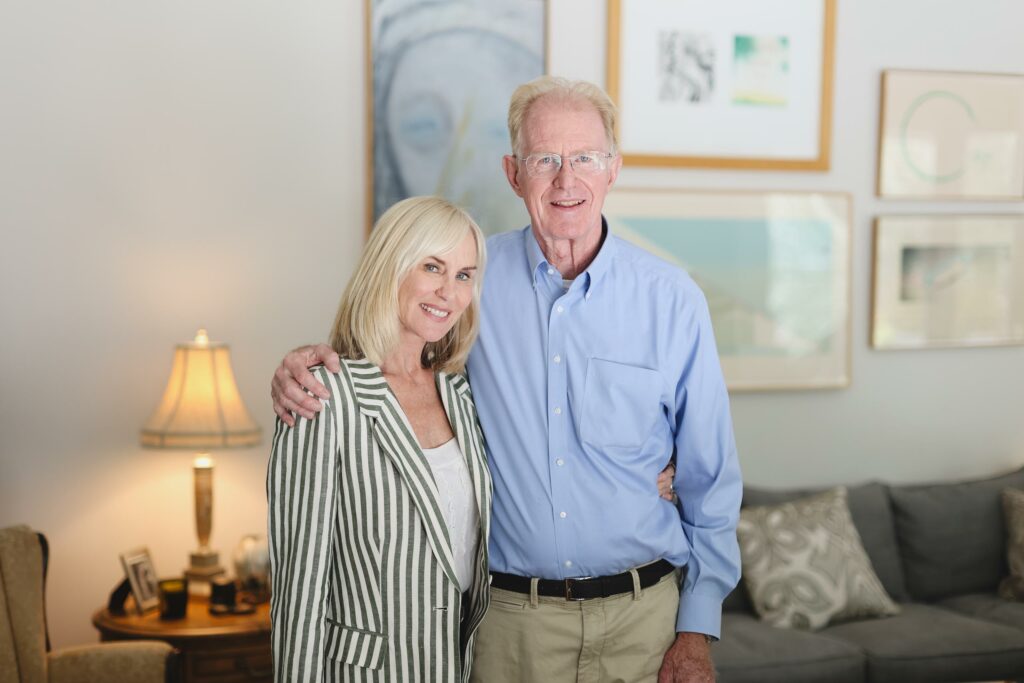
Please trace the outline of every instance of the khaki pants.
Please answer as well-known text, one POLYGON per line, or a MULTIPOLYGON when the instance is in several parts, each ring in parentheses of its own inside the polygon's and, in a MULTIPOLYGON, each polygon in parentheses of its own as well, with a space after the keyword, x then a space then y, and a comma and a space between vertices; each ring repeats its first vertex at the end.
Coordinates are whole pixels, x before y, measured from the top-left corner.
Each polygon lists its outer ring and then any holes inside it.
POLYGON ((628 593, 608 598, 571 602, 562 598, 539 596, 533 604, 529 595, 492 588, 490 607, 477 633, 471 683, 654 683, 665 653, 674 640, 679 598, 678 575, 673 571, 656 584, 636 593, 628 593))

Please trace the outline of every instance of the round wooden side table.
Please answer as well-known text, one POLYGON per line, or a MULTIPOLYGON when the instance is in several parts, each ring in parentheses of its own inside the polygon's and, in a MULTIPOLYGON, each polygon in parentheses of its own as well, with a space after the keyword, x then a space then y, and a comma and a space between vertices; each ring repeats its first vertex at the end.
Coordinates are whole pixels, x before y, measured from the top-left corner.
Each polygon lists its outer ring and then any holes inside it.
POLYGON ((92 623, 99 630, 102 641, 113 641, 138 639, 159 640, 169 643, 182 653, 183 679, 185 683, 233 683, 245 681, 271 681, 273 676, 271 654, 269 603, 258 605, 254 614, 217 616, 209 615, 207 598, 191 597, 187 609, 186 618, 177 620, 161 620, 158 613, 113 615, 104 607, 93 614, 92 623))

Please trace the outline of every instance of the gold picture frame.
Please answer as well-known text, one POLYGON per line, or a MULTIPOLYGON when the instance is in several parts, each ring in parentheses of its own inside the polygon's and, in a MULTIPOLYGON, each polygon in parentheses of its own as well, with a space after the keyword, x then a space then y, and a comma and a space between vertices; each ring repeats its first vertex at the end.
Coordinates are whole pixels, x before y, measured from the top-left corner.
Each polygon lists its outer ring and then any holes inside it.
POLYGON ((1024 215, 900 215, 877 217, 874 226, 872 304, 870 343, 874 349, 909 349, 1016 345, 1024 344, 1024 215))
POLYGON ((607 88, 619 109, 618 131, 624 163, 641 166, 806 171, 825 171, 830 167, 836 0, 705 0, 689 3, 665 3, 654 0, 608 0, 607 88))

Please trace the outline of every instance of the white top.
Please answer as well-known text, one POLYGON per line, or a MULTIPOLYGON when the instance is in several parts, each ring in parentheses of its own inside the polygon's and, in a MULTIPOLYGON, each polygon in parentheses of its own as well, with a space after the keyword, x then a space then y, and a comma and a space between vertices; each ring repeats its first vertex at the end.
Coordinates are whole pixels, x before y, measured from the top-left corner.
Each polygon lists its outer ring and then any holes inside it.
POLYGON ((452 439, 436 448, 422 450, 431 469, 438 489, 440 507, 447 526, 452 544, 454 567, 462 592, 472 587, 474 559, 476 554, 479 533, 479 514, 467 463, 456 439, 452 439))

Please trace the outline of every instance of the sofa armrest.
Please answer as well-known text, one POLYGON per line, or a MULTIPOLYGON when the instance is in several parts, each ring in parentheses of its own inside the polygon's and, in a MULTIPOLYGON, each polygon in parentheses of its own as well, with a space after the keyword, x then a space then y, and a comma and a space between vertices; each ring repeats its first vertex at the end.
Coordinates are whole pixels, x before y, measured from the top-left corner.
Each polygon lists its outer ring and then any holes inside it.
POLYGON ((167 643, 156 641, 125 641, 65 648, 49 655, 49 683, 91 683, 97 681, 117 681, 121 683, 163 683, 177 680, 178 674, 176 657, 177 651, 167 643))

